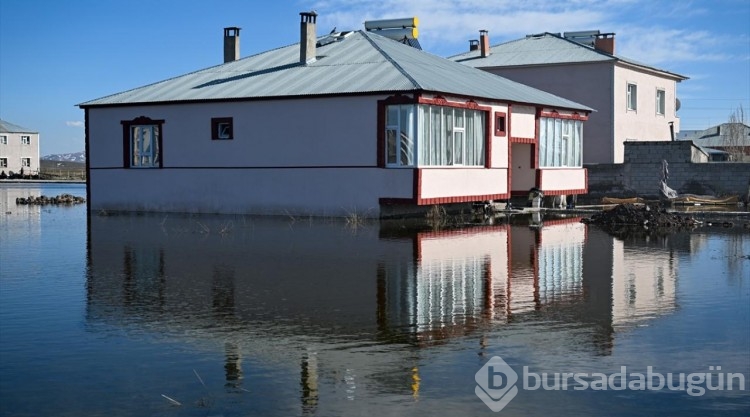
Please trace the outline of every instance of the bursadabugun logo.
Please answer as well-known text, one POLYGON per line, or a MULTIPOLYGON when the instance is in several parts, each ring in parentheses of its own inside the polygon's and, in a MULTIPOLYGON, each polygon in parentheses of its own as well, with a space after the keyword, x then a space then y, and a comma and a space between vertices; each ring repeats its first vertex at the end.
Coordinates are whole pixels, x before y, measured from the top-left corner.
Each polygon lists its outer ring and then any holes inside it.
MULTIPOLYGON (((676 373, 664 373, 655 372, 652 366, 647 366, 646 372, 629 372, 627 366, 620 366, 620 372, 609 374, 602 373, 570 372, 539 373, 530 371, 528 366, 523 366, 521 388, 525 390, 596 390, 630 390, 634 391, 659 390, 683 391, 691 397, 702 396, 708 391, 721 390, 745 390, 745 374, 722 372, 722 366, 709 366, 708 372, 676 373)), ((519 379, 518 374, 500 357, 494 355, 475 375, 476 384, 475 393, 492 411, 497 412, 503 409, 518 393, 519 389, 516 385, 519 379)))
POLYGON ((475 393, 493 412, 497 412, 503 409, 518 393, 518 389, 515 385, 518 380, 518 375, 503 359, 498 356, 493 356, 475 375, 475 380, 478 384, 475 388, 475 393))

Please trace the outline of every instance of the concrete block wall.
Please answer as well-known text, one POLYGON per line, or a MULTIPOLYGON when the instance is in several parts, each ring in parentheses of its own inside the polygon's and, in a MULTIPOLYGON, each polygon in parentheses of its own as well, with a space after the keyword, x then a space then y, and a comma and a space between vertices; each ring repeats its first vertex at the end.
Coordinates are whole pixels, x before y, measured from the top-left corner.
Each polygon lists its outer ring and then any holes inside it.
POLYGON ((681 194, 716 195, 739 195, 747 200, 750 191, 750 163, 705 162, 705 155, 689 141, 676 142, 634 142, 625 144, 624 164, 597 164, 587 165, 589 186, 589 198, 598 198, 602 196, 621 197, 629 197, 638 196, 646 198, 660 197, 660 181, 662 177, 662 161, 666 160, 668 164, 668 172, 667 185, 681 194))

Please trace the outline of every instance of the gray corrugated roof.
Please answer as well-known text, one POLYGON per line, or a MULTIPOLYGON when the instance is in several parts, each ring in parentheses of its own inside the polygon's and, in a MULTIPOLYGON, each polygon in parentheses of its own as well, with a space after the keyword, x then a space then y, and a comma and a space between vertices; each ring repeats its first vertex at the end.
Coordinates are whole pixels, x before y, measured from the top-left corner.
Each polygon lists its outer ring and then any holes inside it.
POLYGON ((470 66, 479 68, 561 64, 595 62, 618 61, 659 72, 683 81, 687 77, 661 69, 617 55, 612 55, 607 53, 551 33, 536 34, 490 47, 490 55, 482 58, 480 50, 475 50, 449 57, 448 59, 470 66))
POLYGON ((37 133, 39 132, 17 125, 13 124, 4 120, 0 120, 0 133, 37 133))
POLYGON ((705 147, 750 146, 750 127, 742 123, 723 123, 703 130, 682 131, 678 136, 679 140, 692 140, 694 144, 705 147))
POLYGON ((574 102, 446 59, 414 48, 370 32, 356 31, 337 41, 317 48, 317 60, 306 65, 299 64, 299 44, 291 45, 138 88, 82 103, 81 107, 188 101, 240 99, 394 92, 426 91, 587 111, 593 109, 574 102))

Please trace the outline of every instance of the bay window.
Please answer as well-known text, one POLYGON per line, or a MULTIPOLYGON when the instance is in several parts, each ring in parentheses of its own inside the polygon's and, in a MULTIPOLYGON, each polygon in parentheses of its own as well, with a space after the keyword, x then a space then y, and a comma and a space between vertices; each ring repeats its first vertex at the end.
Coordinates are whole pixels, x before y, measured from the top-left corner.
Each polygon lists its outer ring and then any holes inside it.
POLYGON ((480 110, 422 104, 407 104, 386 106, 385 149, 386 166, 485 166, 485 112, 480 110))
POLYGON ((582 167, 582 130, 583 126, 582 121, 578 120, 562 119, 557 118, 541 117, 539 129, 539 167, 582 167))

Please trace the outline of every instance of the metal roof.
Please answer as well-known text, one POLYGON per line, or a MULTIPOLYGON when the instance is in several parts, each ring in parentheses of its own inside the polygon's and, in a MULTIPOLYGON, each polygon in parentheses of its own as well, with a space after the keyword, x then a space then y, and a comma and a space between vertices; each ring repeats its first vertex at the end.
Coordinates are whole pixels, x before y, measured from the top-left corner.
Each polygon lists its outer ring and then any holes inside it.
POLYGON ((702 131, 698 131, 691 137, 686 138, 683 140, 691 140, 697 145, 707 147, 750 146, 750 127, 742 123, 724 123, 719 125, 711 127, 702 131))
POLYGON ((476 68, 504 67, 601 62, 620 62, 631 65, 662 73, 667 76, 684 81, 687 77, 632 60, 618 55, 613 55, 552 33, 543 33, 536 35, 530 35, 523 38, 492 46, 488 57, 481 57, 481 50, 475 50, 449 57, 448 59, 476 68))
POLYGON ((37 133, 39 132, 17 125, 13 124, 4 120, 0 120, 0 133, 37 133))
POLYGON ((425 91, 511 102, 534 104, 577 110, 592 111, 589 107, 420 50, 371 32, 358 31, 337 34, 335 42, 328 42, 330 36, 319 38, 315 61, 305 64, 299 63, 299 44, 290 45, 138 88, 78 104, 85 107, 211 100, 223 100, 310 96, 425 91))

